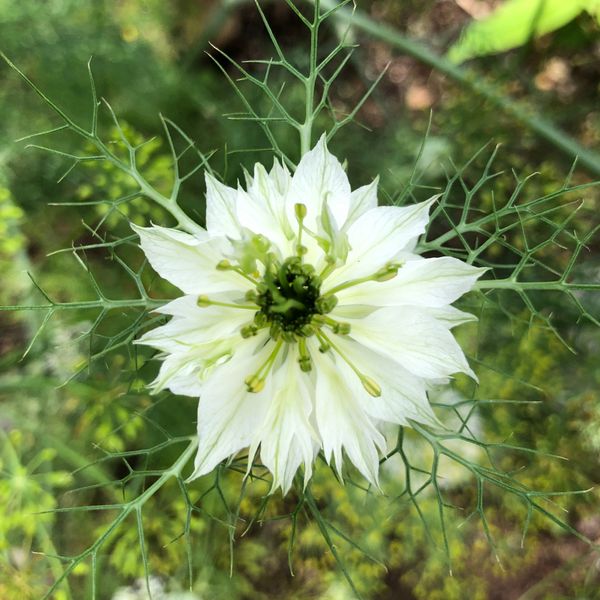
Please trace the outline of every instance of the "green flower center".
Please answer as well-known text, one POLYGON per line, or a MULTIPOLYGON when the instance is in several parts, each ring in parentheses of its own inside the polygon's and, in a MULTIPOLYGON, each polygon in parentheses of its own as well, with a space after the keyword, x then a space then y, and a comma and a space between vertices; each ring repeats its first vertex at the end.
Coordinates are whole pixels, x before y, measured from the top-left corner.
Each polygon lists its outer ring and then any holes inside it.
POLYGON ((311 335, 315 332, 310 325, 314 314, 322 314, 319 305, 321 281, 312 265, 302 263, 299 257, 289 257, 279 267, 273 266, 267 270, 262 281, 257 288, 257 297, 256 302, 260 308, 259 315, 259 321, 266 319, 273 329, 289 334, 304 337, 311 335))

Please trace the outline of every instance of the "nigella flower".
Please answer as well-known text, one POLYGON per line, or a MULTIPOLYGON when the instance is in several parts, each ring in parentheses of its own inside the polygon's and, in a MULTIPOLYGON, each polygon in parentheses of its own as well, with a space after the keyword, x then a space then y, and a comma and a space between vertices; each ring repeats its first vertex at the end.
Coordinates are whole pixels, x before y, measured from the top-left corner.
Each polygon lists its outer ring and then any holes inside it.
POLYGON ((231 189, 207 174, 206 229, 195 235, 163 227, 135 228, 150 264, 160 275, 182 290, 183 295, 157 311, 172 317, 168 323, 145 334, 139 342, 161 350, 163 361, 153 387, 199 398, 198 417, 199 446, 192 478, 206 474, 222 461, 248 447, 251 462, 257 455, 273 475, 273 488, 287 492, 299 467, 303 466, 305 484, 311 476, 313 460, 320 449, 341 474, 344 454, 371 483, 378 484, 379 453, 386 452, 382 424, 410 425, 412 421, 440 427, 426 396, 430 386, 461 372, 475 377, 450 329, 473 318, 450 305, 470 289, 483 271, 451 257, 424 258, 414 253, 418 237, 424 233, 432 200, 411 206, 377 206, 377 181, 352 191, 341 163, 328 151, 324 137, 304 156, 293 175, 277 161, 269 173, 258 163, 246 188, 231 189))

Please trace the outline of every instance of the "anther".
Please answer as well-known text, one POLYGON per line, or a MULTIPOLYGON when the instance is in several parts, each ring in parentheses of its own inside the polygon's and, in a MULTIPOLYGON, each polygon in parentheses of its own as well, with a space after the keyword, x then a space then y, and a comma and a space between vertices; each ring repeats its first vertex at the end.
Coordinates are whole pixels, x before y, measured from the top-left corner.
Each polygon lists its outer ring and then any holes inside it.
POLYGON ((200 295, 197 300, 197 306, 204 308, 210 306, 211 306, 212 303, 207 295, 200 295))
POLYGON ((296 218, 300 221, 301 221, 306 217, 307 213, 307 208, 305 204, 301 203, 296 203, 294 207, 296 218))
POLYGON ((312 369, 312 365, 311 358, 306 345, 306 340, 302 337, 298 342, 299 356, 298 360, 300 368, 303 372, 310 372, 312 369))
POLYGON ((382 392, 381 388, 378 383, 371 378, 363 374, 360 378, 362 384, 365 389, 371 396, 376 397, 380 397, 382 392))
POLYGON ((300 329, 297 334, 303 337, 309 337, 315 334, 316 330, 315 327, 309 324, 307 324, 303 326, 300 329))
POLYGON ((340 335, 348 335, 351 331, 351 325, 347 323, 340 323, 333 327, 333 332, 340 335))
POLYGON ((398 270, 402 267, 402 263, 397 262, 393 262, 387 264, 387 265, 375 273, 372 280, 379 282, 384 282, 392 279, 397 276, 398 270))
POLYGON ((248 290, 245 295, 245 300, 257 303, 258 297, 258 293, 254 290, 248 290))
POLYGON ((242 327, 240 331, 242 337, 245 339, 258 335, 257 334, 259 330, 258 326, 252 325, 249 325, 242 327))
POLYGON ((223 259, 217 263, 216 268, 218 270, 224 271, 225 270, 229 270, 233 268, 231 263, 228 259, 223 259))
POLYGON ((265 385, 265 379, 261 378, 256 375, 252 375, 247 377, 244 381, 247 387, 247 391, 251 393, 258 393, 264 389, 265 385))
POLYGON ((331 312, 335 307, 338 303, 337 297, 333 295, 329 296, 320 296, 315 302, 315 306, 317 310, 320 314, 327 314, 331 312))
POLYGON ((321 344, 320 342, 319 350, 321 353, 325 353, 329 351, 331 349, 331 345, 326 341, 322 339, 321 340, 321 344))

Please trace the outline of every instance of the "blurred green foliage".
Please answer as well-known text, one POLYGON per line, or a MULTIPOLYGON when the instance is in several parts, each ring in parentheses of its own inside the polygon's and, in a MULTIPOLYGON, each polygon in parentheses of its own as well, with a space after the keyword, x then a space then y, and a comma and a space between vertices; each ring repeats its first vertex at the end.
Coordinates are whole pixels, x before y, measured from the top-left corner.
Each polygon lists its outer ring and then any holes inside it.
MULTIPOLYGON (((85 368, 89 354, 121 325, 120 320, 89 337, 92 315, 84 311, 57 319, 40 335, 24 360, 21 355, 41 323, 36 313, 1 314, 0 365, 0 598, 38 599, 61 571, 56 555, 72 555, 94 541, 111 522, 111 511, 51 512, 58 507, 113 505, 148 488, 157 476, 130 477, 135 470, 157 471, 172 463, 178 448, 106 461, 108 454, 151 448, 169 436, 187 435, 194 431, 194 399, 148 396, 144 386, 157 366, 147 356, 123 346, 85 368), (83 367, 82 375, 61 386, 83 367)), ((212 163, 232 183, 252 161, 269 157, 259 132, 248 124, 216 118, 240 108, 222 75, 203 55, 209 36, 238 60, 271 53, 264 32, 258 33, 260 23, 252 7, 221 14, 218 2, 50 0, 46 2, 0 0, 0 36, 3 50, 82 123, 91 116, 85 62, 92 56, 97 86, 126 119, 126 136, 136 144, 153 137, 140 151, 140 168, 158 188, 169 188, 171 162, 159 127, 158 112, 173 117, 204 151, 219 149, 212 163)), ((531 588, 530 598, 593 597, 600 581, 594 559, 584 546, 543 519, 532 519, 523 549, 520 545, 526 508, 494 491, 486 495, 490 526, 503 567, 498 564, 477 520, 464 521, 476 500, 473 481, 459 469, 448 467, 444 498, 458 508, 448 522, 453 577, 441 546, 437 501, 429 491, 423 495, 420 515, 402 493, 404 478, 401 463, 391 460, 384 470, 386 497, 364 492, 359 485, 340 485, 321 463, 310 489, 322 518, 339 530, 331 534, 360 592, 367 598, 445 599, 518 597, 531 588)), ((303 505, 292 530, 290 516, 298 498, 273 496, 263 510, 268 484, 257 479, 244 487, 239 472, 219 468, 214 477, 194 483, 188 492, 199 509, 190 515, 174 480, 143 506, 143 524, 151 571, 173 592, 192 587, 201 598, 349 598, 349 593, 312 513, 303 505), (191 549, 182 535, 188 525, 193 536, 191 549)), ((600 481, 599 335, 591 325, 575 324, 559 298, 551 308, 562 332, 579 353, 573 356, 547 328, 531 326, 518 303, 507 297, 504 305, 480 315, 480 335, 463 334, 481 373, 477 398, 513 400, 522 404, 482 404, 474 421, 483 436, 565 456, 569 461, 499 451, 498 464, 535 489, 586 489, 600 481)), ((40 302, 40 297, 23 272, 29 269, 52 296, 65 300, 89 298, 90 286, 84 277, 72 277, 74 263, 69 251, 46 259, 47 252, 93 243, 127 229, 127 219, 142 224, 165 221, 164 212, 138 199, 114 203, 132 190, 132 182, 113 167, 94 162, 79 167, 57 184, 69 164, 10 143, 16 137, 54 125, 31 94, 4 70, 0 90, 0 259, 2 304, 40 302), (48 202, 79 202, 77 207, 48 207, 48 202)), ((478 209, 487 211, 515 188, 511 168, 521 175, 541 171, 525 190, 533 198, 561 187, 569 167, 549 155, 542 144, 462 90, 434 82, 440 97, 413 187, 408 184, 428 120, 427 112, 399 101, 428 75, 409 63, 399 92, 401 70, 392 72, 358 118, 376 134, 355 128, 340 134, 335 151, 349 159, 355 184, 365 183, 380 172, 390 200, 408 193, 421 197, 442 186, 454 169, 448 155, 460 166, 491 138, 507 145, 498 156, 498 176, 478 196, 478 209)), ((111 598, 117 588, 144 576, 136 519, 130 516, 98 557, 98 598, 111 598)), ((600 140, 596 85, 587 79, 584 58, 600 37, 582 30, 573 65, 583 64, 576 116, 552 100, 540 98, 565 123, 587 122, 575 135, 600 140)), ((508 94, 515 85, 526 91, 551 52, 561 55, 571 51, 559 33, 526 56, 509 56, 506 63, 488 63, 508 94), (515 75, 514 60, 527 67, 515 75)), ((366 39, 335 98, 333 109, 343 113, 390 53, 366 39)), ((398 27, 435 28, 434 4, 381 2, 372 4, 398 27)), ((586 495, 561 497, 556 501, 570 510, 566 520, 593 538, 600 536, 597 490, 586 495)), ((85 257, 105 290, 115 297, 132 286, 106 251, 88 250, 85 257)), ((305 55, 304 39, 282 6, 267 11, 278 34, 298 61, 305 55)), ((91 597, 93 569, 87 561, 55 596, 58 600, 91 597)), ((598 212, 598 192, 590 188, 567 200, 587 201, 572 225, 585 231, 589 216, 598 212)), ((200 221, 203 210, 201 175, 188 185, 183 204, 200 221)), ((482 153, 463 174, 466 185, 476 182, 489 154, 482 153)), ((426 465, 431 451, 408 433, 411 453, 426 465)), ((586 258, 586 269, 596 274, 600 265, 596 241, 586 258)), ((559 246, 549 246, 546 258, 560 266, 567 259, 559 246)), ((323 32, 325 50, 337 42, 339 31, 323 32)), ((474 390, 458 381, 455 394, 469 399, 474 390)), ((151 288, 157 296, 171 290, 154 281, 151 288)), ((511 258, 499 250, 492 258, 505 265, 511 258)), ((119 147, 117 133, 107 124, 106 135, 119 147)), ((297 106, 297 89, 286 90, 291 104, 297 106)), ((292 139, 282 142, 293 156, 297 143, 292 139)), ((575 182, 587 181, 585 173, 575 171, 575 182)), ((457 190, 453 197, 458 205, 465 195, 457 190)), ((60 142, 73 150, 66 135, 60 142)))

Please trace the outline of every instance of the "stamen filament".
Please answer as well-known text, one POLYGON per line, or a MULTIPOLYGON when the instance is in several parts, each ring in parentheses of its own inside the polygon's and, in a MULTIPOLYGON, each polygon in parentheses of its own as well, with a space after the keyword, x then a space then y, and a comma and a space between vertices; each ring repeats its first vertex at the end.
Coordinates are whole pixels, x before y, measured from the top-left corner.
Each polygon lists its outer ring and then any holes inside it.
POLYGON ((220 306, 231 308, 235 308, 256 311, 260 308, 256 305, 252 305, 229 303, 223 302, 210 300, 209 296, 199 295, 197 302, 198 307, 220 306))
POLYGON ((296 248, 297 256, 301 259, 306 252, 306 248, 302 244, 302 236, 304 227, 303 222, 305 218, 307 213, 307 209, 305 204, 300 203, 296 203, 294 209, 295 207, 295 212, 296 218, 298 222, 298 231, 296 248))
POLYGON ((255 286, 259 284, 259 281, 249 275, 245 272, 238 266, 233 265, 229 260, 223 259, 216 265, 216 269, 222 271, 230 270, 237 273, 249 281, 255 286))
POLYGON ((246 384, 248 392, 253 393, 259 393, 264 387, 266 378, 269 373, 282 346, 284 340, 280 339, 276 343, 275 347, 271 353, 255 374, 249 376, 244 380, 246 384))
POLYGON ((321 342, 323 347, 329 346, 344 360, 357 376, 365 389, 371 396, 376 397, 381 396, 381 388, 375 380, 359 371, 357 367, 352 362, 328 336, 323 331, 317 331, 316 335, 321 342))
POLYGON ((396 262, 391 262, 372 275, 347 281, 334 287, 323 295, 325 297, 332 295, 340 291, 369 281, 384 282, 392 279, 397 275, 398 271, 402 266, 402 263, 396 262))

